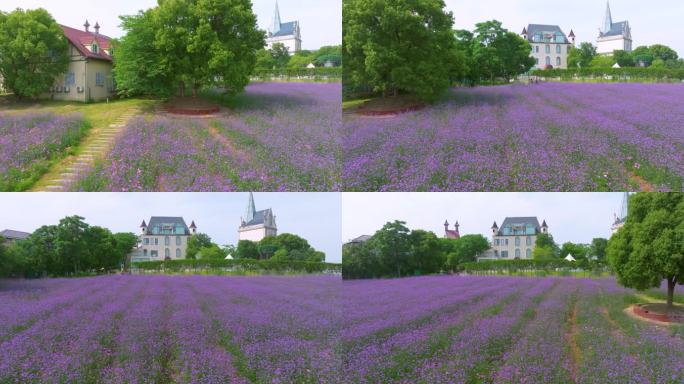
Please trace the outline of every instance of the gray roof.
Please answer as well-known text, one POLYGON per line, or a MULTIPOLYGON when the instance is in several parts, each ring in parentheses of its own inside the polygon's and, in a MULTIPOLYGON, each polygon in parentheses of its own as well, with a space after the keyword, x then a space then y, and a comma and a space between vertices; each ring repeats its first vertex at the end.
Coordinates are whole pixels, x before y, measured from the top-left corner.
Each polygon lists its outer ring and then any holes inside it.
POLYGON ((268 213, 272 213, 270 208, 265 210, 255 212, 254 215, 253 219, 248 222, 245 223, 244 226, 249 226, 263 224, 265 223, 265 217, 266 217, 268 213))
POLYGON ((349 241, 350 245, 351 244, 363 243, 367 241, 372 237, 368 235, 362 235, 349 241))
POLYGON ((555 38, 556 34, 562 36, 562 43, 566 44, 570 44, 569 40, 568 40, 566 35, 558 25, 529 24, 527 28, 527 40, 530 42, 536 42, 533 40, 535 35, 540 34, 542 35, 542 41, 535 41, 538 42, 556 42, 555 38), (553 35, 554 37, 553 41, 547 41, 545 37, 549 35, 553 35))
POLYGON ((503 228, 509 225, 527 225, 529 224, 534 226, 536 232, 540 232, 541 228, 537 217, 507 217, 502 224, 500 228, 499 234, 501 236, 503 228))
POLYGON ((294 21, 296 22, 292 22, 282 23, 280 24, 280 28, 278 32, 272 35, 274 37, 285 36, 294 35, 295 33, 295 28, 298 22, 294 21))
POLYGON ((190 234, 190 231, 183 218, 181 217, 151 217, 147 227, 149 229, 163 224, 172 225, 181 225, 184 229, 185 234, 190 234))
POLYGON ((610 31, 603 33, 602 36, 621 36, 627 32, 628 25, 628 21, 620 21, 622 22, 613 23, 612 22, 610 31))
POLYGON ((7 240, 20 240, 28 238, 31 234, 31 233, 7 229, 4 230, 0 232, 0 237, 1 237, 7 240))

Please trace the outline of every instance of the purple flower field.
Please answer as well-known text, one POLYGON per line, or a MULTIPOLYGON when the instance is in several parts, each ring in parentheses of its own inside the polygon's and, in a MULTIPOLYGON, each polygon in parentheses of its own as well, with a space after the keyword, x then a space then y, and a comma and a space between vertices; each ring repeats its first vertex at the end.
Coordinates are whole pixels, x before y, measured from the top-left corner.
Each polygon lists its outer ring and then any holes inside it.
POLYGON ((28 113, 16 115, 0 115, 0 191, 20 191, 27 188, 46 172, 52 159, 63 157, 67 148, 78 144, 85 133, 86 127, 80 115, 58 115, 47 113, 28 113))
POLYGON ((335 299, 340 286, 339 278, 320 276, 294 277, 220 277, 113 276, 96 278, 29 281, 0 281, 0 382, 7 383, 329 383, 340 382, 339 360, 336 349, 338 308, 335 299))
POLYGON ((421 111, 383 119, 354 116, 345 116, 343 133, 344 161, 342 178, 345 190, 388 191, 619 191, 630 189, 682 190, 684 175, 684 84, 593 84, 547 83, 540 85, 504 86, 454 90, 440 103, 421 111))
POLYGON ((340 342, 344 359, 342 376, 355 383, 669 383, 684 382, 684 330, 670 329, 632 319, 623 312, 628 303, 637 301, 632 291, 621 288, 611 279, 599 279, 436 276, 388 280, 349 281, 343 283, 340 342))
POLYGON ((248 86, 246 92, 230 102, 230 111, 214 119, 194 119, 175 117, 138 118, 132 121, 108 157, 89 174, 83 176, 73 189, 92 191, 283 191, 335 191, 340 189, 339 176, 341 172, 340 147, 338 132, 341 128, 341 85, 337 83, 326 84, 310 83, 258 83, 248 86))

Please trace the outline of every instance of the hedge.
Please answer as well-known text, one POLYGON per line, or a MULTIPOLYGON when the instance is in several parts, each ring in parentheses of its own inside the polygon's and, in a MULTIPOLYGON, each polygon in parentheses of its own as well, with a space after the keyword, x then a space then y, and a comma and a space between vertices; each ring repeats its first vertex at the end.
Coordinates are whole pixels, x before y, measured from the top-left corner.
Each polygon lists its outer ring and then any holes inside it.
POLYGON ((148 271, 181 271, 187 269, 205 269, 228 268, 257 271, 272 271, 277 272, 290 271, 312 273, 332 272, 337 273, 341 273, 341 264, 297 261, 285 261, 259 260, 250 259, 228 260, 203 260, 184 259, 180 260, 137 262, 132 263, 132 268, 148 271))
POLYGON ((600 77, 609 76, 621 78, 648 79, 659 79, 664 80, 669 79, 684 80, 684 68, 677 69, 661 68, 626 67, 624 68, 586 68, 564 69, 533 70, 531 74, 535 76, 547 78, 554 78, 569 79, 587 77, 600 77))
POLYGON ((261 79, 282 78, 327 78, 342 79, 342 67, 318 67, 316 68, 286 69, 264 70, 257 70, 253 75, 253 77, 261 79))
POLYGON ((514 272, 518 271, 543 270, 551 270, 561 268, 568 268, 572 269, 580 267, 577 262, 571 262, 564 260, 543 260, 522 259, 518 260, 488 260, 477 262, 464 263, 461 266, 465 272, 490 271, 510 271, 514 272))

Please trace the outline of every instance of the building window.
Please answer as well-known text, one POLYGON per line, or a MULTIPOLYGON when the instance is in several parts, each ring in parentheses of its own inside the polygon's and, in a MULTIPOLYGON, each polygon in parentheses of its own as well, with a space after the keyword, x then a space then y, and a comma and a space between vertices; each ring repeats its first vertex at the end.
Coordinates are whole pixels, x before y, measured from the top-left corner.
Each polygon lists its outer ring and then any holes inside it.
POLYGON ((556 53, 559 54, 561 53, 561 47, 560 45, 556 45, 556 53))
POLYGON ((562 58, 558 57, 556 59, 556 66, 560 67, 561 65, 561 59, 562 58))
POLYGON ((149 245, 150 241, 149 242, 149 238, 145 238, 144 240, 144 244, 147 245, 149 245))
POLYGON ((165 236, 164 243, 165 246, 169 246, 170 244, 170 240, 169 236, 165 236))
POLYGON ((154 258, 158 257, 158 251, 154 250, 153 250, 151 252, 151 257, 155 257, 154 258))
POLYGON ((551 51, 550 45, 546 44, 548 45, 545 45, 545 53, 549 54, 551 51))
POLYGON ((501 257, 504 258, 508 258, 508 251, 501 251, 501 257))
POLYGON ((526 256, 528 259, 531 258, 532 254, 532 251, 529 247, 526 251, 526 256))
POLYGON ((154 239, 154 244, 157 245, 159 245, 159 239, 157 238, 154 239))
POLYGON ((70 72, 65 75, 65 84, 66 86, 70 86, 75 84, 75 74, 74 72, 70 72))
POLYGON ((515 258, 519 259, 521 255, 521 252, 519 248, 516 248, 515 251, 515 258))
POLYGON ((165 258, 170 258, 170 250, 171 249, 167 248, 165 250, 165 258))
POLYGON ((505 239, 505 244, 507 247, 509 243, 508 239, 505 239))
POLYGON ((176 250, 176 258, 181 258, 181 250, 182 249, 178 248, 176 250))
POLYGON ((105 80, 104 81, 104 76, 101 72, 97 72, 96 75, 96 86, 104 86, 105 80))
POLYGON ((515 239, 515 246, 520 246, 520 239, 521 238, 517 237, 515 239))
POLYGON ((539 46, 537 46, 539 45, 535 46, 535 52, 538 53, 539 53, 539 46))
POLYGON ((549 56, 546 57, 546 61, 545 61, 547 66, 550 65, 551 65, 551 60, 549 56))
POLYGON ((176 245, 179 246, 181 245, 181 238, 180 236, 176 236, 176 245))
POLYGON ((499 239, 495 239, 495 245, 498 246, 499 244, 499 239))
POLYGON ((143 256, 147 257, 148 252, 147 249, 144 249, 143 252, 143 256))
POLYGON ((529 235, 526 239, 526 244, 527 246, 531 246, 532 242, 532 240, 530 236, 529 235))
POLYGON ((93 42, 92 46, 91 44, 91 51, 94 53, 98 53, 99 51, 99 47, 96 42, 93 42))

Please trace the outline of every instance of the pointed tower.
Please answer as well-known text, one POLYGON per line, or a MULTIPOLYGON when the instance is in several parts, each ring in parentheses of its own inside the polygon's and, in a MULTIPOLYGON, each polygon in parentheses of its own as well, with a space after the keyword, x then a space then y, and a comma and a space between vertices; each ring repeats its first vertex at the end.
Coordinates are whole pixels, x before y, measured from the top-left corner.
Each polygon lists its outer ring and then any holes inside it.
POLYGON ((448 220, 445 220, 444 226, 445 228, 445 234, 447 234, 449 230, 449 225, 448 220))
POLYGON ((459 229, 460 225, 458 221, 456 221, 455 224, 455 232, 456 238, 460 238, 460 234, 459 229))
POLYGON ((606 13, 605 15, 602 32, 604 34, 609 32, 612 28, 612 17, 610 8, 609 1, 607 1, 606 13))
POLYGON ((144 219, 140 227, 141 229, 141 233, 144 234, 146 233, 147 229, 147 225, 145 221, 144 219))
POLYGON ((498 232, 498 228, 499 229, 497 224, 495 220, 491 228, 492 232, 493 237, 494 235, 495 237, 498 232))
POLYGON ((567 36, 569 37, 571 42, 573 46, 575 45, 576 37, 573 30, 571 28, 570 34, 567 36))
POLYGON ((276 0, 275 9, 272 24, 270 30, 270 31, 272 35, 276 35, 280 30, 281 26, 281 22, 278 3, 277 0, 276 0))
POLYGON ((543 220, 543 222, 541 226, 541 230, 543 234, 548 234, 548 226, 545 220, 543 220))
POLYGON ((623 194, 623 198, 622 200, 620 214, 619 218, 624 220, 627 218, 628 214, 629 195, 628 191, 623 194))
POLYGON ((195 220, 193 220, 189 228, 191 229, 191 232, 193 235, 196 234, 197 230, 197 227, 194 221, 195 220))
POLYGON ((254 219, 256 211, 255 206, 253 194, 254 193, 250 192, 248 204, 245 213, 245 217, 244 215, 243 220, 246 224, 250 222, 254 219))

